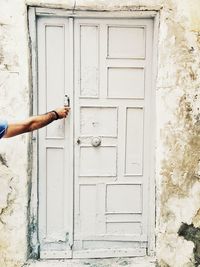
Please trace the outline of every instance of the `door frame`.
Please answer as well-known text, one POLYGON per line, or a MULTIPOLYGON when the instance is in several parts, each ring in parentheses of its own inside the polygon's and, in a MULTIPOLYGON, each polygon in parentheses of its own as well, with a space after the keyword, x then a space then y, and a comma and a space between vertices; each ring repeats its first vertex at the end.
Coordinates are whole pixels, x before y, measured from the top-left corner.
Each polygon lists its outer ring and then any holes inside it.
MULTIPOLYGON (((151 140, 151 150, 150 154, 151 156, 149 182, 149 201, 148 214, 149 218, 148 229, 148 246, 147 255, 151 256, 155 256, 155 244, 156 208, 156 174, 155 170, 156 160, 155 156, 156 154, 156 89, 157 72, 158 42, 159 20, 160 15, 159 10, 141 11, 141 9, 136 7, 133 11, 123 9, 122 11, 118 10, 107 11, 95 10, 87 11, 75 9, 71 10, 67 10, 51 8, 28 6, 28 24, 29 46, 29 61, 30 69, 29 73, 30 93, 30 111, 31 115, 36 115, 38 108, 38 77, 37 54, 37 21, 38 17, 54 17, 79 18, 113 18, 117 19, 124 18, 149 18, 153 19, 153 55, 152 64, 153 68, 152 73, 151 100, 150 98, 152 109, 151 115, 152 129, 150 134, 151 140)), ((38 172, 38 136, 37 132, 33 132, 29 145, 29 152, 32 160, 31 165, 31 177, 29 194, 28 217, 28 226, 29 238, 28 242, 29 252, 29 258, 36 259, 40 257, 39 239, 38 232, 38 185, 39 181, 38 172)), ((72 182, 74 183, 74 177, 72 182)), ((73 206, 73 200, 71 204, 73 206)))

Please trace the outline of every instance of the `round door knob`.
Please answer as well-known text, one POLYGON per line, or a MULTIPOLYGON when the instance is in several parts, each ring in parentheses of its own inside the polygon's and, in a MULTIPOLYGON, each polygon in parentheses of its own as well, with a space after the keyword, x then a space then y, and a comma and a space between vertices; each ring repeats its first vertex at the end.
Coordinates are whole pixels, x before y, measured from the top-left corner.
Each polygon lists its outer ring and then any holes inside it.
POLYGON ((92 146, 96 147, 100 146, 101 142, 101 138, 99 137, 93 137, 91 142, 92 146))

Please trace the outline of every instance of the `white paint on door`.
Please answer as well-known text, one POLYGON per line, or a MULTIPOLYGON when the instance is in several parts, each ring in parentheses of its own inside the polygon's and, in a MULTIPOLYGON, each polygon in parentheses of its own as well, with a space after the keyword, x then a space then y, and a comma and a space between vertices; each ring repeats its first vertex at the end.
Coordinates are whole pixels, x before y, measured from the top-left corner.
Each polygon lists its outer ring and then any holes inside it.
POLYGON ((145 255, 148 244, 147 228, 148 224, 148 188, 150 168, 149 164, 150 150, 150 139, 148 134, 151 126, 150 116, 151 110, 152 56, 153 20, 148 19, 68 18, 49 18, 38 19, 38 26, 39 112, 41 113, 63 104, 63 98, 66 93, 70 95, 73 106, 70 117, 65 121, 58 121, 40 132, 39 139, 39 229, 42 257, 92 257, 139 256, 145 255), (72 191, 74 194, 74 209, 71 203, 72 191), (69 235, 75 244, 71 247, 72 240, 68 240, 69 235), (74 136, 71 135, 74 123, 74 136), (75 155, 72 163, 72 151, 75 155), (74 89, 73 87, 72 76, 74 80, 74 89))
POLYGON ((148 204, 149 160, 150 155, 149 146, 150 140, 148 134, 150 123, 151 68, 152 56, 152 38, 153 22, 149 19, 136 19, 132 20, 122 19, 98 19, 75 19, 75 105, 75 138, 78 142, 75 147, 75 224, 73 257, 90 257, 123 256, 125 252, 132 256, 145 255, 148 244, 147 228, 148 220, 147 208, 148 204), (93 138, 99 138, 101 141, 99 146, 93 146, 93 138), (87 96, 83 95, 83 86, 87 96), (87 78, 82 78, 84 72, 87 78), (84 68, 88 64, 91 68, 84 68))
MULTIPOLYGON (((39 131, 39 224, 40 254, 42 258, 71 257, 72 253, 69 244, 69 239, 72 232, 70 223, 71 219, 70 206, 70 191, 74 191, 70 186, 70 144, 71 140, 70 131, 71 123, 70 118, 67 120, 59 120, 39 131)), ((63 105, 65 94, 71 94, 68 90, 70 78, 69 66, 69 20, 57 18, 39 18, 37 22, 38 42, 38 113, 44 113, 55 108, 63 105)))

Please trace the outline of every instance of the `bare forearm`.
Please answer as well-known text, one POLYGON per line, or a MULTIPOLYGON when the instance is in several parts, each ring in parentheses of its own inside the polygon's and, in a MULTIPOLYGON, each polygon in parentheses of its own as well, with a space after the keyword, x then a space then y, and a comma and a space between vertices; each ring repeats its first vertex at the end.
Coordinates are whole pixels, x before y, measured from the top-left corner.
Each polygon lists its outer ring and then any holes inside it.
POLYGON ((30 132, 41 128, 45 126, 46 126, 52 122, 57 119, 61 119, 66 118, 69 112, 70 108, 68 107, 62 107, 52 111, 51 111, 45 114, 31 117, 23 121, 16 123, 9 123, 6 132, 3 137, 7 138, 10 137, 11 137, 28 132, 30 132))
POLYGON ((56 119, 56 116, 54 112, 49 112, 45 114, 32 117, 29 118, 26 123, 27 123, 28 127, 27 132, 28 132, 39 129, 43 127, 48 125, 50 123, 56 119))
POLYGON ((47 114, 41 115, 31 117, 23 121, 16 123, 9 124, 8 128, 4 137, 12 137, 21 134, 33 131, 43 127, 55 120, 56 116, 53 112, 48 112, 47 114))

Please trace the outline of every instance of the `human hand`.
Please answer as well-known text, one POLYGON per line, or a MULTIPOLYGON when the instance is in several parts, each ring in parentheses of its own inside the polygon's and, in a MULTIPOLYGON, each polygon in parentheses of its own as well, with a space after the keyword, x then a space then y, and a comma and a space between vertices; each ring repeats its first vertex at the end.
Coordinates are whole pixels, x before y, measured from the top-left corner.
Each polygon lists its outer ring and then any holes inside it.
POLYGON ((69 107, 63 106, 65 107, 58 108, 54 110, 58 113, 59 118, 57 119, 62 119, 67 117, 70 110, 70 107, 69 107))

